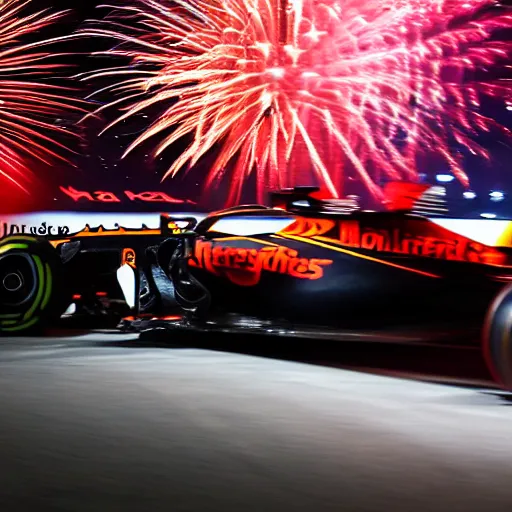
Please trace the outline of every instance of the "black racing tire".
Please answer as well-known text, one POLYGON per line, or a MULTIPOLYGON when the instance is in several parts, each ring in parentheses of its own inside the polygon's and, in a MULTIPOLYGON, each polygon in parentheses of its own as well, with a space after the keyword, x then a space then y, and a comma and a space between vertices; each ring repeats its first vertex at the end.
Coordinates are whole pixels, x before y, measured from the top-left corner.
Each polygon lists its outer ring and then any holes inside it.
POLYGON ((20 335, 37 332, 53 320, 58 318, 67 305, 63 299, 62 276, 62 266, 59 256, 50 243, 45 240, 27 236, 17 235, 6 238, 0 241, 0 335, 20 335))
POLYGON ((512 391, 512 284, 506 286, 496 297, 489 308, 484 324, 482 341, 485 360, 493 378, 500 386, 507 390, 512 391))

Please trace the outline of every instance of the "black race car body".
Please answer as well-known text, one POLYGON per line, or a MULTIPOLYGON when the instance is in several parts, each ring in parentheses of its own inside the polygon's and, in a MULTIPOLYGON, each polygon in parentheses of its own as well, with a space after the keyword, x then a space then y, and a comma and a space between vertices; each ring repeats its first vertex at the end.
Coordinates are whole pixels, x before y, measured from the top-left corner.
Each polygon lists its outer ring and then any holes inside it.
POLYGON ((189 271, 211 294, 210 309, 228 311, 264 318, 281 318, 295 323, 350 328, 386 328, 394 326, 479 321, 486 310, 490 301, 510 277, 506 273, 509 249, 486 246, 459 235, 427 219, 406 214, 389 213, 381 214, 360 212, 341 216, 330 214, 293 214, 280 210, 247 210, 224 212, 208 217, 196 227, 192 255, 187 264, 189 271))
MULTIPOLYGON (((55 312, 87 292, 97 296, 110 281, 108 295, 125 302, 127 315, 121 326, 130 329, 164 328, 175 334, 180 330, 245 332, 296 337, 439 343, 483 343, 492 372, 500 382, 512 389, 512 348, 510 344, 512 309, 512 222, 420 216, 410 211, 364 212, 348 201, 316 200, 314 189, 297 189, 274 194, 271 207, 243 206, 205 215, 193 214, 161 215, 157 226, 122 227, 123 219, 111 229, 87 226, 79 231, 47 233, 43 242, 52 246, 59 268, 48 252, 23 248, 25 234, 10 234, 0 244, 0 280, 3 284, 0 317, 4 333, 26 326, 27 309, 20 306, 31 279, 13 277, 27 252, 32 251, 44 266, 33 265, 41 281, 49 272, 58 279, 59 297, 54 298, 55 312)), ((41 312, 41 304, 52 302, 46 288, 35 292, 36 306, 29 307, 30 319, 41 312)))

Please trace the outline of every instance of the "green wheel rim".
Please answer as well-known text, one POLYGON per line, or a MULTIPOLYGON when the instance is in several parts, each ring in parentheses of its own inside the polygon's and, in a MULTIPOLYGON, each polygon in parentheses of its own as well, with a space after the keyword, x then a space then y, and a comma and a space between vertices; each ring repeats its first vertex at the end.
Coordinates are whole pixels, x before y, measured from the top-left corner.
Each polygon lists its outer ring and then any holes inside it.
POLYGON ((54 277, 52 269, 49 263, 43 260, 40 255, 34 253, 30 243, 19 243, 18 239, 29 242, 38 242, 28 237, 16 237, 16 240, 3 246, 0 246, 0 256, 12 251, 14 253, 23 252, 31 259, 35 267, 35 275, 33 276, 36 281, 36 287, 35 296, 32 303, 27 311, 18 313, 0 314, 0 332, 13 333, 29 329, 37 324, 41 319, 41 314, 49 307, 54 289, 54 277))

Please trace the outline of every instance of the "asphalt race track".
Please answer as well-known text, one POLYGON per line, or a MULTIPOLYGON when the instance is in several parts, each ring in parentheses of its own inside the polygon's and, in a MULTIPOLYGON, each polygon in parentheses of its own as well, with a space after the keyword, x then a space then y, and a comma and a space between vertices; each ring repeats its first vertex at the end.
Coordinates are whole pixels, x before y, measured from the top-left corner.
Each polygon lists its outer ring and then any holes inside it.
POLYGON ((425 372, 425 361, 441 362, 449 384, 426 382, 350 369, 376 366, 375 356, 381 363, 387 349, 398 362, 398 349, 374 348, 343 349, 336 355, 310 347, 274 353, 253 347, 243 352, 228 351, 222 344, 212 342, 212 349, 143 344, 132 335, 98 333, 72 336, 64 333, 50 338, 0 339, 0 511, 7 512, 38 510, 81 512, 276 511, 439 511, 509 511, 512 504, 512 404, 509 396, 487 385, 478 354, 456 353, 441 357, 431 353, 406 354, 391 372, 400 375, 413 359, 422 362, 418 372, 425 372))

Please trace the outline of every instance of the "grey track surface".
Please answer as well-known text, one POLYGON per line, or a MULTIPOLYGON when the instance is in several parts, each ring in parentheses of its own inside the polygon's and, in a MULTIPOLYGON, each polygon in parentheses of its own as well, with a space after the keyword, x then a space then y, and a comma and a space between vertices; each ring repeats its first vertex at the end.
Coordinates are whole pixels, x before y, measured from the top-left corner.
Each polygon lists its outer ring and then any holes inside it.
POLYGON ((281 511, 473 511, 492 512, 509 510, 512 503, 512 408, 507 396, 492 390, 433 384, 277 359, 191 348, 130 348, 131 335, 93 334, 69 338, 0 340, 0 511, 5 512, 24 510, 152 512, 157 511, 281 511))

